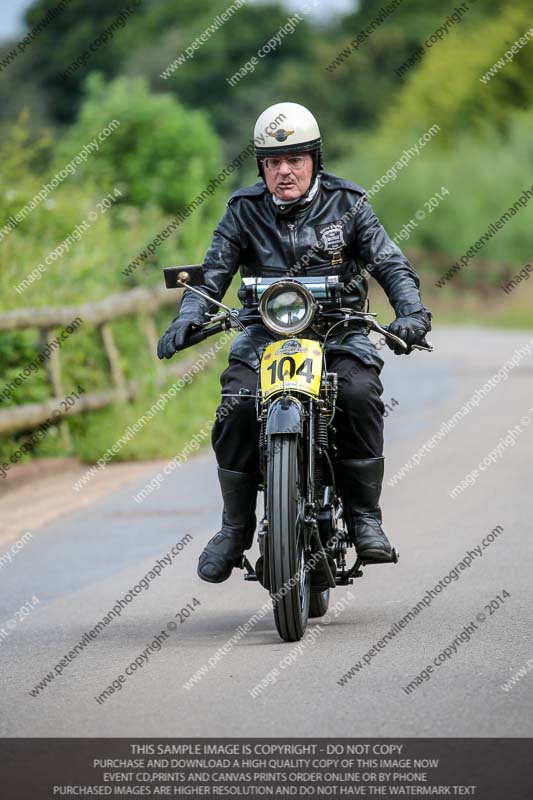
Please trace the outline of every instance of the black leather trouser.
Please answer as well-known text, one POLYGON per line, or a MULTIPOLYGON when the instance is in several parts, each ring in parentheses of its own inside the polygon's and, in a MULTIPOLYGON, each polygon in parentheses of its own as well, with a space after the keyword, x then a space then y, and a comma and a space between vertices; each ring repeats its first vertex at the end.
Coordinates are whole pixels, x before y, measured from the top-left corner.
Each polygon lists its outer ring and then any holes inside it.
MULTIPOLYGON (((353 356, 343 353, 329 353, 328 358, 328 371, 338 373, 338 386, 337 409, 334 422, 339 460, 377 458, 383 456, 383 419, 384 407, 381 397, 383 389, 377 368, 365 365, 353 356)), ((212 432, 212 442, 219 468, 241 472, 257 474, 259 462, 258 453, 259 425, 256 416, 255 398, 222 398, 212 432)), ((258 375, 252 368, 232 358, 220 378, 222 393, 237 394, 243 387, 255 395, 257 391, 258 375)))

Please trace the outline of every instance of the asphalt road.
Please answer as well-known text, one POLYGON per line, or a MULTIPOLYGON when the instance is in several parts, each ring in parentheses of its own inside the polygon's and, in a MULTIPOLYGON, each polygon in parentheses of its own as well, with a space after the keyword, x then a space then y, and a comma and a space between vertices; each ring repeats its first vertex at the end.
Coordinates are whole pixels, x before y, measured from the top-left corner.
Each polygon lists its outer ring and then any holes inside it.
MULTIPOLYGON (((196 562, 202 547, 218 527, 220 512, 214 460, 206 451, 186 464, 140 505, 131 499, 158 470, 155 466, 132 482, 33 531, 33 538, 0 572, 1 736, 427 736, 533 736, 533 668, 531 595, 533 558, 533 425, 533 357, 524 355, 516 366, 395 486, 385 486, 383 501, 385 528, 401 553, 400 564, 367 567, 363 578, 332 593, 331 605, 345 608, 327 622, 310 620, 310 635, 299 652, 278 639, 270 612, 264 614, 190 690, 183 686, 263 606, 269 595, 256 583, 245 583, 237 571, 225 585, 207 585, 196 577, 196 562), (184 536, 190 541, 114 619, 71 660, 61 660, 184 536), (493 540, 438 591, 429 606, 394 628, 419 601, 491 533, 493 540), (499 449, 472 485, 451 499, 452 489, 498 445, 499 449), (99 703, 97 698, 137 658, 143 663, 99 703), (253 698, 249 692, 269 673, 277 679, 253 698), (359 660, 364 664, 343 686, 337 681, 359 660), (506 692, 501 686, 523 667, 523 673, 506 692), (193 608, 182 624, 175 615, 189 604, 193 608), (34 688, 50 672, 55 677, 37 693, 34 688), (430 664, 427 678, 415 678, 430 664), (409 694, 402 688, 415 681, 409 694)), ((388 480, 520 347, 529 342, 533 332, 503 332, 468 329, 440 330, 433 337, 437 352, 398 358, 386 351, 384 400, 397 399, 386 422, 388 480)))

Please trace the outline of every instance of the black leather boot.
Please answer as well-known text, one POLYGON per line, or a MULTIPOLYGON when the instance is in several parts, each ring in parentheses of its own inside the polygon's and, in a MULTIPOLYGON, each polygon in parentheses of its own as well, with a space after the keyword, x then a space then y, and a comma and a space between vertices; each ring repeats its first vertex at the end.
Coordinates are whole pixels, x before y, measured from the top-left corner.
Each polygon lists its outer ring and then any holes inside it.
POLYGON ((206 581, 216 583, 223 582, 229 578, 234 567, 239 564, 245 550, 252 546, 256 523, 255 510, 258 485, 257 478, 248 474, 218 468, 218 474, 224 505, 221 530, 209 541, 199 558, 197 571, 200 578, 206 581))
POLYGON ((335 468, 337 484, 343 500, 344 516, 348 529, 350 540, 354 543, 358 557, 363 560, 388 562, 392 560, 392 550, 391 545, 381 526, 382 518, 379 502, 384 474, 384 457, 377 458, 337 461, 335 468))

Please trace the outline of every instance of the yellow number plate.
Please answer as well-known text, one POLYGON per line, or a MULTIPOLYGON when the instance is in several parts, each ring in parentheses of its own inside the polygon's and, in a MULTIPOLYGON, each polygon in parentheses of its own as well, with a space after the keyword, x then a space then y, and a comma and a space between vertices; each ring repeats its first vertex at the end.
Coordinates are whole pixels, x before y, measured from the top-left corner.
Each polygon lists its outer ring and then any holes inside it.
POLYGON ((266 399, 273 394, 285 391, 296 390, 317 397, 320 389, 323 354, 323 349, 320 343, 312 340, 302 339, 287 339, 271 343, 266 347, 262 356, 260 377, 262 398, 266 399))

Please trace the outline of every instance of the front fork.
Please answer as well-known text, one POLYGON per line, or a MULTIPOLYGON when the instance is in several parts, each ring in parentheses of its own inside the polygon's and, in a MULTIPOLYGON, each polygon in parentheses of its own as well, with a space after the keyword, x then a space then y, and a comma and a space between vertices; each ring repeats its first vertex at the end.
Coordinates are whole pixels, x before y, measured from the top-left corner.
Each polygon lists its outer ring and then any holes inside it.
MULTIPOLYGON (((340 543, 344 541, 344 535, 336 528, 337 518, 331 488, 326 491, 324 498, 320 498, 320 506, 315 494, 315 478, 317 445, 317 409, 313 401, 309 401, 307 407, 301 433, 306 442, 305 455, 306 465, 304 495, 300 512, 304 519, 304 546, 308 559, 312 559, 317 565, 321 562, 329 587, 334 588, 337 584, 337 571, 332 571, 326 552, 326 548, 333 537, 335 537, 335 555, 338 565, 344 570, 345 563, 344 552, 340 543), (341 561, 338 556, 340 546, 341 561)), ((259 580, 263 585, 267 585, 269 571, 268 558, 268 549, 265 545, 265 539, 268 534, 266 517, 264 517, 258 537, 261 560, 260 565, 264 574, 259 578, 245 556, 243 560, 243 566, 247 571, 244 576, 245 580, 259 580)), ((267 447, 268 431, 263 421, 262 427, 261 448, 267 447)))
MULTIPOLYGON (((363 576, 361 567, 367 564, 357 558, 353 566, 347 570, 346 559, 348 540, 346 532, 336 527, 342 514, 342 507, 335 495, 334 485, 326 485, 323 497, 317 499, 315 483, 318 447, 325 447, 324 441, 317 441, 317 422, 320 411, 312 400, 307 405, 304 419, 300 416, 301 428, 300 433, 306 443, 305 451, 306 465, 301 511, 304 519, 304 545, 308 558, 321 565, 330 588, 353 583, 353 579, 363 576), (336 569, 334 574, 326 554, 326 549, 335 557, 336 569)), ((244 580, 259 580, 267 589, 269 572, 268 557, 268 549, 265 545, 265 538, 268 534, 266 517, 264 515, 258 537, 263 575, 259 578, 247 558, 243 557, 242 567, 246 569, 244 580)), ((284 426, 284 430, 276 430, 276 432, 295 432, 296 418, 284 420, 282 415, 273 420, 276 426, 284 426)), ((268 437, 271 432, 262 419, 261 447, 263 451, 267 446, 268 437)), ((397 551, 393 550, 392 562, 396 563, 398 559, 397 551)))
POLYGON ((305 510, 306 549, 309 559, 313 559, 322 569, 330 588, 334 588, 336 584, 336 576, 331 567, 326 551, 332 538, 338 536, 333 510, 334 506, 326 502, 326 497, 320 499, 320 508, 316 495, 316 467, 319 442, 317 442, 317 424, 318 420, 316 404, 312 401, 308 405, 307 468, 307 499, 305 510))

